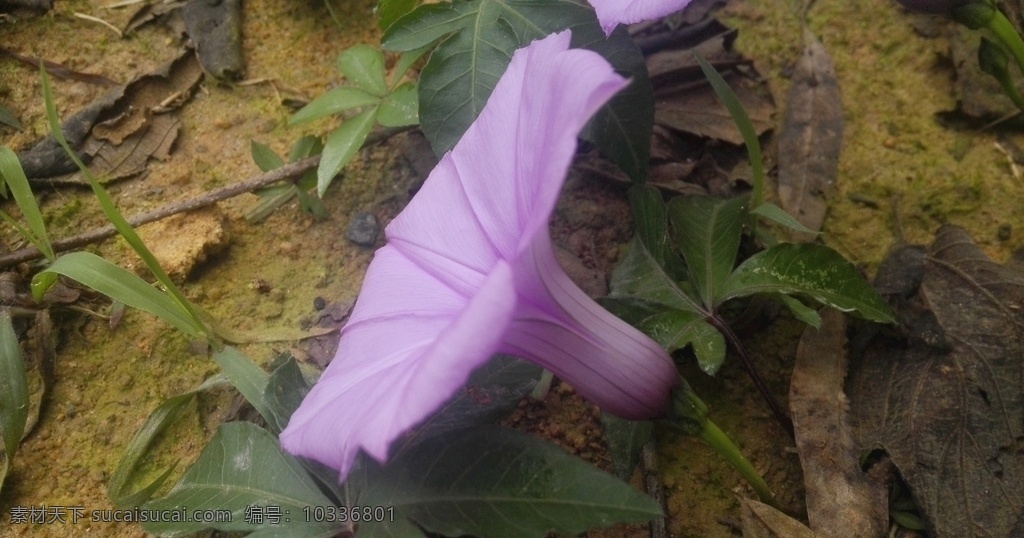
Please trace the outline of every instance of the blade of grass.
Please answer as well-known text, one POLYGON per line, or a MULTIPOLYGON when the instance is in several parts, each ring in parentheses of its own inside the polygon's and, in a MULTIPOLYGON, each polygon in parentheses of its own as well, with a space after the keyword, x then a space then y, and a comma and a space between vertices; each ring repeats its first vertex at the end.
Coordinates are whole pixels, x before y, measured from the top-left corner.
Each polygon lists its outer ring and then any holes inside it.
POLYGON ((269 380, 269 375, 258 365, 232 347, 228 346, 212 355, 215 362, 220 366, 223 373, 229 379, 231 383, 265 420, 270 421, 275 419, 263 397, 269 380))
POLYGON ((763 199, 764 167, 759 141, 755 130, 739 99, 724 79, 713 66, 708 63, 700 54, 695 52, 696 59, 716 94, 728 111, 740 132, 747 150, 752 169, 753 183, 752 203, 750 207, 759 207, 763 199))
MULTIPOLYGON (((0 219, 2 219, 15 229, 16 233, 20 236, 26 238, 35 247, 39 250, 39 246, 36 242, 36 238, 32 234, 31 230, 23 226, 12 217, 5 212, 0 211, 0 219)), ((39 252, 42 252, 41 248, 39 252)))
POLYGON ((36 279, 46 279, 47 275, 56 274, 64 275, 93 289, 111 298, 127 305, 153 314, 193 337, 203 337, 206 333, 205 326, 182 310, 172 298, 158 290, 136 275, 94 254, 87 252, 74 252, 60 257, 52 264, 33 278, 33 294, 38 301, 45 287, 35 285, 36 279))
POLYGON ((44 221, 21 165, 17 157, 12 150, 4 146, 0 148, 0 175, 10 190, 16 202, 19 207, 31 233, 24 236, 51 262, 56 258, 48 237, 44 221))
POLYGON ((179 417, 198 393, 213 387, 228 384, 227 379, 222 375, 217 375, 208 379, 197 388, 165 400, 153 411, 131 441, 120 459, 108 484, 107 495, 115 505, 121 508, 138 507, 148 500, 170 475, 177 465, 173 465, 146 486, 135 492, 129 492, 133 476, 137 468, 142 462, 149 448, 159 435, 179 417))
POLYGON ((14 331, 10 315, 6 310, 0 310, 0 437, 3 437, 4 458, 0 470, 0 489, 20 442, 27 422, 29 408, 28 385, 23 358, 16 335, 14 331))
POLYGON ((9 126, 17 130, 21 130, 22 126, 18 119, 6 108, 0 105, 0 124, 4 124, 9 126))
POLYGON ((46 114, 52 134, 87 179, 105 214, 118 232, 136 252, 166 291, 195 325, 202 328, 202 333, 213 340, 215 336, 203 322, 199 314, 173 282, 131 226, 118 211, 107 191, 100 184, 68 144, 60 128, 48 76, 41 67, 42 84, 46 114))
POLYGON ((395 90, 402 82, 404 76, 416 61, 433 48, 433 43, 423 47, 406 52, 401 55, 397 61, 393 69, 390 88, 391 91, 395 90))

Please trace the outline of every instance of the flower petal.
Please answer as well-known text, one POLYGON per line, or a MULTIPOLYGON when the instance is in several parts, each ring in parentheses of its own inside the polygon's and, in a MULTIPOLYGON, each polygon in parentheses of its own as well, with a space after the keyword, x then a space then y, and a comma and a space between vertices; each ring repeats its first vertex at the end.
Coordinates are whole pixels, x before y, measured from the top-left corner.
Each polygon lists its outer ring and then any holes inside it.
POLYGON ((688 4, 691 0, 589 0, 597 13, 599 21, 606 34, 610 34, 619 23, 629 24, 662 17, 681 10, 688 4))
POLYGON ((576 147, 576 135, 593 113, 627 82, 596 52, 568 49, 571 34, 563 31, 518 50, 476 122, 434 170, 412 202, 387 228, 388 245, 378 251, 370 266, 356 308, 343 332, 337 356, 294 414, 280 441, 290 453, 308 456, 338 469, 343 480, 360 449, 383 462, 393 440, 428 416, 464 384, 472 370, 503 348, 545 365, 574 384, 585 395, 621 415, 632 418, 657 416, 668 408, 668 389, 678 379, 670 360, 655 343, 601 309, 570 281, 554 259, 546 227, 576 147))
POLYGON ((280 437, 283 447, 291 453, 309 457, 339 470, 344 478, 360 448, 379 461, 385 460, 391 441, 427 417, 465 383, 471 371, 488 359, 495 352, 516 305, 510 267, 499 260, 471 299, 454 292, 389 245, 379 249, 368 270, 361 294, 340 342, 338 353, 292 417, 280 437))
POLYGON ((639 420, 661 416, 668 410, 670 389, 678 383, 678 373, 669 355, 654 341, 602 308, 573 283, 555 259, 547 230, 540 232, 531 247, 513 266, 520 304, 500 351, 528 359, 544 366, 572 385, 579 393, 605 410, 623 418, 639 420))
POLYGON ((387 228, 388 241, 414 259, 420 258, 409 246, 418 244, 419 250, 437 253, 480 271, 497 257, 510 260, 524 247, 523 239, 546 227, 576 148, 576 137, 591 115, 629 81, 616 74, 606 60, 592 51, 568 48, 571 34, 567 31, 539 40, 516 52, 505 74, 499 81, 482 112, 455 147, 434 170, 410 204, 387 228))

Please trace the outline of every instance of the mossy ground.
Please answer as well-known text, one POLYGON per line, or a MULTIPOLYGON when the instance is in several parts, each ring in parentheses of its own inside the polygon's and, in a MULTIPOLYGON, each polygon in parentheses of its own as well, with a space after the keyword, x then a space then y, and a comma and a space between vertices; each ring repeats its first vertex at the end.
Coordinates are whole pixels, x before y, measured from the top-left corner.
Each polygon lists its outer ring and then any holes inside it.
MULTIPOLYGON (((992 133, 954 130, 938 125, 934 113, 956 107, 942 41, 920 38, 890 0, 818 0, 807 19, 834 59, 843 94, 846 125, 845 143, 823 240, 857 263, 872 268, 894 241, 889 205, 899 197, 898 214, 909 242, 926 242, 939 223, 952 222, 964 226, 999 260, 1024 242, 1022 191, 992 133), (1000 239, 996 230, 1010 226, 1009 239, 1000 239)), ((197 385, 218 370, 208 358, 192 353, 186 338, 145 314, 130 312, 114 330, 102 319, 62 311, 55 385, 39 426, 22 445, 0 499, 2 535, 138 536, 138 527, 106 524, 9 526, 10 506, 80 506, 88 510, 111 508, 105 485, 129 439, 160 401, 197 385)), ((243 196, 221 204, 230 238, 229 247, 200 266, 184 284, 186 293, 221 322, 237 328, 294 327, 312 316, 315 297, 341 302, 355 296, 372 251, 349 244, 343 237, 348 216, 401 189, 393 150, 386 145, 363 154, 325 198, 330 217, 317 222, 290 204, 257 226, 246 223, 241 214, 255 203, 255 196, 243 196), (257 277, 278 292, 263 295, 249 284, 257 277)), ((256 139, 285 155, 292 142, 312 130, 322 134, 330 125, 288 127, 289 114, 269 84, 229 87, 208 82, 181 112, 183 131, 171 160, 151 165, 149 177, 111 186, 122 210, 130 215, 259 173, 249 156, 249 140, 256 139)), ((336 82, 336 54, 351 44, 376 40, 371 0, 335 2, 343 27, 336 26, 320 1, 247 0, 243 30, 248 79, 271 78, 312 98, 336 82)), ((68 0, 46 15, 1 23, 6 47, 124 82, 169 60, 181 44, 169 31, 154 25, 123 41, 101 26, 73 17, 75 11, 118 21, 126 15, 102 9, 107 0, 68 0)), ((698 441, 665 434, 660 439, 662 473, 669 496, 670 529, 675 536, 730 536, 732 531, 722 521, 738 520, 736 495, 751 495, 738 476, 698 441)), ((711 407, 713 419, 738 442, 787 506, 799 507, 802 494, 799 468, 789 442, 733 360, 713 380, 694 370, 688 377, 711 407)), ((768 80, 781 112, 789 83, 784 75, 799 55, 801 30, 794 2, 735 0, 725 9, 726 21, 740 29, 737 47, 768 80)), ((212 433, 213 418, 231 406, 229 393, 207 395, 165 437, 146 465, 150 475, 176 461, 190 462, 212 433)), ((4 144, 18 148, 46 132, 37 73, 5 59, 0 60, 0 99, 24 122, 24 132, 1 131, 4 144)), ((784 320, 747 340, 775 393, 785 394, 800 324, 784 320)), ((53 237, 61 237, 103 224, 96 204, 85 191, 52 188, 40 192, 53 237)), ((104 89, 77 82, 54 81, 58 110, 65 116, 93 100, 104 89)), ((555 419, 561 437, 587 448, 572 425, 593 425, 572 415, 555 419)), ((244 353, 263 362, 294 343, 243 346, 244 353)), ((125 246, 112 240, 94 249, 118 263, 133 264, 125 246)), ((566 237, 599 253, 618 251, 578 239, 579 233, 566 237)), ((3 239, 14 243, 12 232, 4 227, 3 239)))

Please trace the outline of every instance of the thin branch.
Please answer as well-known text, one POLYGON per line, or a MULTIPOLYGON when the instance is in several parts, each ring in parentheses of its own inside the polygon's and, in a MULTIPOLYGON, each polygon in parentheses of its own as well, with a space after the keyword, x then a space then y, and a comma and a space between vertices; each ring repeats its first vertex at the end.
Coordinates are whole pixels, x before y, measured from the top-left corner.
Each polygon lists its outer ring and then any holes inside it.
POLYGON ((772 413, 791 438, 795 438, 793 423, 789 416, 785 413, 767 386, 766 382, 752 362, 740 340, 727 323, 717 316, 713 315, 706 320, 722 333, 726 340, 741 359, 741 363, 756 387, 768 405, 772 413))
MULTIPOLYGON (((645 488, 647 492, 659 505, 666 514, 668 513, 664 489, 658 470, 656 444, 655 436, 652 436, 650 440, 643 446, 641 454, 641 468, 643 472, 645 488)), ((667 528, 667 516, 654 518, 649 524, 649 538, 668 538, 669 534, 667 528)))
MULTIPOLYGON (((169 204, 155 210, 126 219, 133 228, 181 213, 192 211, 241 194, 254 191, 285 180, 299 176, 317 167, 321 157, 317 155, 284 166, 244 181, 207 192, 195 198, 169 204)), ((115 236, 117 232, 111 224, 88 232, 52 242, 54 253, 71 250, 115 236)), ((0 256, 0 269, 43 257, 39 250, 33 247, 28 247, 17 251, 0 256)), ((363 147, 381 142, 407 128, 377 130, 369 135, 363 147)))

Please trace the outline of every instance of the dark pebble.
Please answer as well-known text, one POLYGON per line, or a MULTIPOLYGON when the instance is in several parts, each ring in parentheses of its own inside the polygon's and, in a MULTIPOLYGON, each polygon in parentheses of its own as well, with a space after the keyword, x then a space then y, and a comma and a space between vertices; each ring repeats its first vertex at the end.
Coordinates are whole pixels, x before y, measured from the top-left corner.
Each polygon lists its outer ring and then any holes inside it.
POLYGON ((353 243, 362 246, 371 246, 375 243, 377 235, 379 231, 379 225, 377 219, 373 214, 366 212, 358 212, 349 221, 346 231, 346 238, 353 243))
POLYGON ((1012 236, 1012 225, 1005 223, 999 226, 997 232, 997 236, 1000 241, 1008 241, 1012 236))

